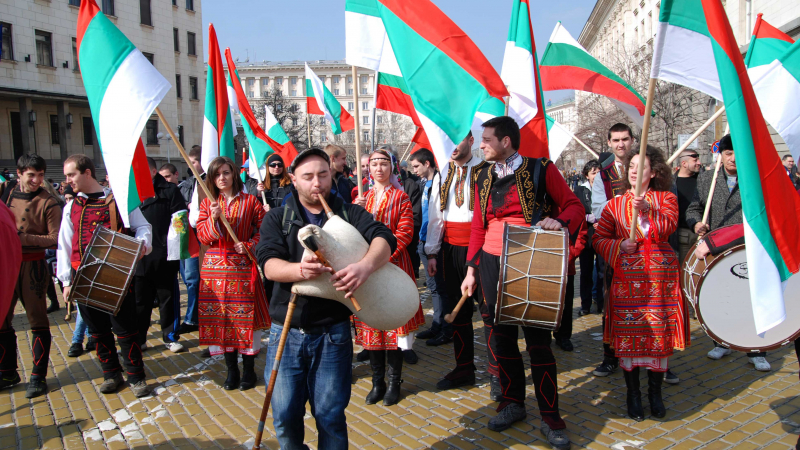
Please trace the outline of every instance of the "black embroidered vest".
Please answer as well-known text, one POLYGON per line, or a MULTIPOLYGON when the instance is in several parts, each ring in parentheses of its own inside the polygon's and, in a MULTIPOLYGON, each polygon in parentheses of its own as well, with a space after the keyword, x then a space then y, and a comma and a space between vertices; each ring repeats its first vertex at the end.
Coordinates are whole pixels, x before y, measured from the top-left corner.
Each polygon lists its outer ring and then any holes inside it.
MULTIPOLYGON (((444 211, 448 202, 450 188, 455 177, 455 163, 451 161, 449 164, 447 176, 442 182, 440 188, 440 211, 444 211)), ((481 161, 480 163, 469 169, 467 181, 469 188, 469 210, 474 212, 475 183, 478 171, 489 164, 485 161, 481 161)))
MULTIPOLYGON (((552 211, 552 203, 546 192, 546 169, 552 162, 546 158, 532 159, 534 158, 521 157, 522 161, 519 167, 515 171, 513 175, 525 221, 532 226, 543 218, 549 217, 552 211)), ((490 195, 493 195, 493 204, 495 204, 494 194, 501 194, 505 196, 505 192, 493 192, 493 188, 498 179, 493 170, 495 164, 485 164, 475 174, 475 183, 479 198, 479 205, 483 226, 487 227, 487 212, 490 195)))
POLYGON ((623 181, 622 174, 618 173, 614 158, 610 157, 610 161, 603 166, 600 173, 607 199, 610 200, 617 196, 625 194, 625 190, 623 186, 623 181))

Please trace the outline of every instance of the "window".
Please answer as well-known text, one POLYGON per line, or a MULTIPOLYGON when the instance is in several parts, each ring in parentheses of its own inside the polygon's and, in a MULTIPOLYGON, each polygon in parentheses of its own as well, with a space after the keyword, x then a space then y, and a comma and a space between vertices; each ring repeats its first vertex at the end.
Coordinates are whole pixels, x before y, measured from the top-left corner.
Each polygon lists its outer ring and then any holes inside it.
POLYGON ((195 33, 189 32, 187 32, 187 43, 188 47, 187 51, 189 55, 196 56, 195 35, 195 33))
POLYGON ((193 100, 198 100, 198 79, 195 77, 189 77, 190 95, 190 99, 193 100))
POLYGON ((189 10, 194 11, 194 1, 192 0, 186 0, 186 9, 189 10))
POLYGON ((360 78, 360 83, 365 85, 368 84, 368 76, 366 75, 362 75, 360 78))
POLYGON ((353 89, 347 89, 347 94, 348 96, 352 96, 353 94, 353 89))
POLYGON ((295 96, 299 95, 296 93, 299 91, 295 90, 291 90, 291 96, 295 96))
POLYGON ((378 116, 376 117, 377 123, 378 124, 382 124, 383 122, 383 116, 378 116))
POLYGON ((151 11, 151 4, 150 0, 140 0, 140 23, 144 25, 153 26, 151 11))
POLYGON ((74 36, 71 40, 72 44, 73 62, 73 71, 76 72, 80 72, 79 64, 78 60, 77 41, 75 37, 74 36))
POLYGON ((340 76, 337 75, 332 77, 332 83, 334 84, 338 84, 340 81, 340 76))
POLYGON ((174 51, 176 52, 180 52, 179 39, 179 32, 178 28, 173 28, 173 39, 174 51))
POLYGON ((178 125, 178 135, 179 141, 182 146, 184 145, 184 129, 183 125, 178 125))
POLYGON ((115 9, 114 0, 103 0, 102 3, 102 11, 107 15, 111 16, 115 16, 115 9))
POLYGON ((324 85, 326 81, 326 76, 322 76, 318 77, 320 78, 322 84, 324 85))
POLYGON ((37 57, 37 65, 53 67, 52 48, 52 42, 51 33, 38 30, 35 30, 35 37, 37 57))
POLYGON ((59 145, 60 143, 59 135, 58 116, 56 115, 50 115, 51 140, 51 145, 59 145))
POLYGON ((12 30, 12 25, 4 22, 0 22, 0 59, 13 60, 12 30))
POLYGON ((296 86, 297 84, 297 77, 290 77, 290 83, 292 86, 296 86))
POLYGON ((80 0, 69 0, 68 4, 72 6, 80 6, 80 0))
POLYGON ((283 77, 276 77, 275 80, 275 86, 282 86, 283 84, 283 77))
POLYGON ((157 138, 158 130, 158 123, 156 119, 149 119, 146 124, 146 145, 159 145, 158 136, 157 138))
POLYGON ((93 146, 93 141, 94 127, 93 122, 91 117, 82 117, 83 133, 83 142, 84 146, 93 146))
POLYGON ((367 95, 368 91, 367 87, 362 87, 361 90, 361 95, 367 95))
POLYGON ((364 125, 368 125, 369 123, 369 116, 363 116, 363 123, 364 125))
POLYGON ((325 133, 321 133, 320 136, 320 141, 324 143, 325 142, 327 142, 327 134, 325 133))
POLYGON ((334 89, 333 92, 334 90, 334 95, 337 96, 341 95, 340 94, 340 90, 338 89, 334 89))
POLYGON ((370 140, 369 136, 369 132, 368 131, 364 131, 363 136, 363 141, 368 141, 370 140))
POLYGON ((154 54, 145 52, 142 52, 143 54, 150 63, 154 66, 154 54))
POLYGON ((177 6, 177 0, 172 0, 172 4, 173 6, 177 6))
POLYGON ((352 83, 353 79, 352 81, 352 75, 348 75, 347 78, 347 83, 352 83))
POLYGON ((255 97, 254 95, 254 91, 249 91, 248 93, 248 97, 250 98, 254 98, 255 97))
POLYGON ((348 102, 348 111, 353 111, 354 107, 354 103, 352 102, 348 102))
POLYGON ((293 118, 292 121, 292 125, 296 127, 299 123, 297 118, 293 118))
POLYGON ((362 102, 362 106, 361 106, 363 111, 368 111, 369 109, 369 102, 362 102))
POLYGON ((181 76, 182 75, 176 74, 175 79, 176 77, 176 97, 180 99, 181 97, 182 99, 181 82, 181 76))
POLYGON ((247 85, 252 88, 254 86, 255 80, 251 78, 250 78, 248 79, 247 80, 247 85))
POLYGON ((263 87, 267 87, 268 85, 268 78, 261 78, 261 86, 263 87))
POLYGON ((275 107, 276 111, 282 111, 282 106, 281 104, 277 104, 275 107))

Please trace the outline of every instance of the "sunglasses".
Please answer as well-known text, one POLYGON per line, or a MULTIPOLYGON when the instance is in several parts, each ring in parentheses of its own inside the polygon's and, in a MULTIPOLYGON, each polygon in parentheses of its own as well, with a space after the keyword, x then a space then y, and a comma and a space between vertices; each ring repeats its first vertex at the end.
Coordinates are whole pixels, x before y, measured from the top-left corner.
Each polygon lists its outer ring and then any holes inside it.
POLYGON ((700 155, 698 154, 693 154, 689 155, 684 156, 686 157, 692 158, 694 159, 698 159, 700 155))
POLYGON ((273 163, 269 164, 269 167, 274 168, 282 168, 283 166, 283 164, 281 163, 273 163))

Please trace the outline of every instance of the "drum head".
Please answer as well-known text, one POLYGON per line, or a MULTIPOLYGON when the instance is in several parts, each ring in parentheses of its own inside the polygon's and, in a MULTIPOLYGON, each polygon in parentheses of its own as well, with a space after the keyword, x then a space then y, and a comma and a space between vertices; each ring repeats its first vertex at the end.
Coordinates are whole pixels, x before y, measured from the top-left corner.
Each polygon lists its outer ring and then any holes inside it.
POLYGON ((792 277, 788 283, 785 293, 787 320, 760 336, 756 332, 752 309, 745 248, 741 245, 730 253, 716 259, 710 265, 699 287, 697 306, 698 318, 708 334, 719 343, 739 351, 766 351, 775 349, 792 341, 800 334, 798 327, 800 320, 800 302, 795 301, 800 284, 800 279, 792 277))

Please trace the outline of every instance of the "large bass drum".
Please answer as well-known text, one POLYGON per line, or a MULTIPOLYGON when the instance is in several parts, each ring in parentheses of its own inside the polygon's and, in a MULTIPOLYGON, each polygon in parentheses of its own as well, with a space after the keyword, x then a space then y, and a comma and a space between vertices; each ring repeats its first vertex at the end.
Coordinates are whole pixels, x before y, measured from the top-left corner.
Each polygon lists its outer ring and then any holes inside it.
POLYGON ((786 321, 761 335, 757 335, 752 309, 745 246, 740 245, 716 256, 710 255, 699 260, 695 255, 696 243, 685 259, 681 276, 681 286, 686 296, 692 303, 697 313, 698 320, 707 334, 719 344, 737 351, 750 352, 770 351, 794 341, 800 334, 800 277, 791 277, 785 292, 786 321))

